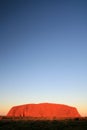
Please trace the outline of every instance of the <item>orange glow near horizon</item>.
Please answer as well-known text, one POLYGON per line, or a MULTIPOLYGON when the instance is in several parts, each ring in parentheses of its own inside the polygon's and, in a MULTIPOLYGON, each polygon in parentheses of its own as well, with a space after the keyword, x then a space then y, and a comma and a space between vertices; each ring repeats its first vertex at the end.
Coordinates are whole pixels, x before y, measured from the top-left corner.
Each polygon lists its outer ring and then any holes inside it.
MULTIPOLYGON (((9 111, 13 106, 11 105, 7 106, 4 106, 0 108, 0 115, 7 115, 7 114, 9 111)), ((85 106, 86 107, 82 106, 80 107, 76 107, 80 115, 84 117, 87 116, 87 107, 85 106)))
MULTIPOLYGON (((7 114, 12 107, 13 106, 8 106, 6 107, 1 107, 0 111, 0 115, 3 115, 1 116, 6 115, 7 115, 7 114)), ((83 107, 79 108, 77 108, 77 109, 79 113, 82 117, 86 117, 87 115, 87 110, 86 112, 87 109, 83 107)))

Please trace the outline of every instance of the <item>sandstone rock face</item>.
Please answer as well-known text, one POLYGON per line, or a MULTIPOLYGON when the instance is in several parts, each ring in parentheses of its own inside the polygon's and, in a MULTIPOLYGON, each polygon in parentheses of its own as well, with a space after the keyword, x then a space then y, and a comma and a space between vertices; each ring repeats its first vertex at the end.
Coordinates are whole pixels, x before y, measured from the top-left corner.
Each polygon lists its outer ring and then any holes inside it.
POLYGON ((61 104, 57 104, 45 103, 42 103, 38 104, 29 104, 17 106, 12 107, 10 111, 8 112, 7 116, 18 117, 31 117, 35 118, 33 117, 42 118, 52 119, 55 118, 71 118, 80 117, 80 115, 75 107, 73 107, 61 104))

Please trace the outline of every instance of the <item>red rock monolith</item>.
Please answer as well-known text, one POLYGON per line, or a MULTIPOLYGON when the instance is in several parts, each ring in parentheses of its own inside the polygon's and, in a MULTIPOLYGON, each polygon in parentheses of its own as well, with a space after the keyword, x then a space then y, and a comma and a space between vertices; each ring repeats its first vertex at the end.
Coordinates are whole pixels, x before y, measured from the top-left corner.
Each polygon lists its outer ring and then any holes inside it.
POLYGON ((73 118, 80 117, 80 115, 75 107, 73 107, 61 104, 44 103, 39 103, 41 104, 29 104, 17 106, 12 107, 10 111, 8 112, 7 116, 16 117, 31 117, 35 118, 33 117, 37 118, 35 117, 40 118, 52 119, 57 118, 55 119, 64 118, 73 118))

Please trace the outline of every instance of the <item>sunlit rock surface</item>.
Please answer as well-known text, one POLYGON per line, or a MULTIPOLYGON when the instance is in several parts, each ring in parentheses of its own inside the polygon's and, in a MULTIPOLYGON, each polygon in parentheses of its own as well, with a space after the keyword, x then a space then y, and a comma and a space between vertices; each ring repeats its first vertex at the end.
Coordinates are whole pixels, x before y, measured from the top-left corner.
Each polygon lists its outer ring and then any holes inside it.
POLYGON ((8 112, 7 116, 18 117, 30 117, 45 118, 49 119, 60 118, 73 118, 80 117, 80 115, 75 107, 73 107, 61 104, 44 103, 39 103, 41 104, 29 104, 17 106, 12 107, 10 111, 8 112))

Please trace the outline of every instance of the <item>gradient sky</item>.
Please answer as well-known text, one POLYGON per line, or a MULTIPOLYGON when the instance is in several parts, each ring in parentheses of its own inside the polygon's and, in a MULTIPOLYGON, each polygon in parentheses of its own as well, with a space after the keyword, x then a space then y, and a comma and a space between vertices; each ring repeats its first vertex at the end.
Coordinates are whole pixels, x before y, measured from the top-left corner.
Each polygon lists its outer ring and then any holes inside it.
POLYGON ((43 102, 58 103, 65 104, 77 107, 77 108, 81 115, 87 116, 87 0, 0 0, 0 19, 1 17, 0 24, 0 114, 7 114, 8 111, 12 106, 17 105, 31 103, 38 103, 43 102))

